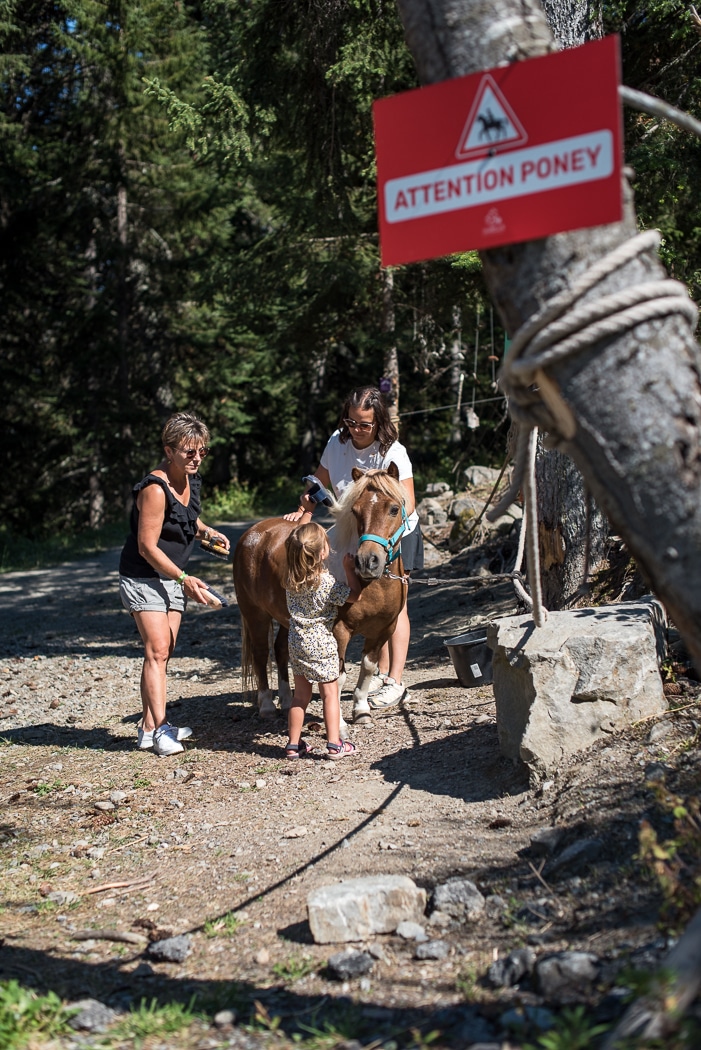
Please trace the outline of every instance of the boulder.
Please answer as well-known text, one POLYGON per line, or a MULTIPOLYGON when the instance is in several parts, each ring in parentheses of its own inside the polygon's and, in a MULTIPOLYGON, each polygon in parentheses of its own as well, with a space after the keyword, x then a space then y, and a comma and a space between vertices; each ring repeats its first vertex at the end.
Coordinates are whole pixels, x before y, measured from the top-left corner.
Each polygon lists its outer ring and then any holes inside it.
POLYGON ((376 934, 393 933, 402 921, 419 922, 423 919, 427 894, 407 876, 395 875, 381 875, 351 879, 311 891, 307 899, 309 924, 315 943, 340 943, 362 940, 376 934))
POLYGON ((416 509, 421 525, 440 525, 445 524, 448 520, 448 513, 443 504, 438 499, 426 497, 417 504, 416 509))
POLYGON ((465 480, 468 487, 472 487, 494 485, 499 477, 500 471, 494 468, 490 468, 485 466, 474 465, 465 469, 464 474, 465 480))
POLYGON ((598 738, 646 717, 659 715, 667 709, 659 667, 665 655, 665 615, 661 604, 651 596, 638 602, 550 613, 544 627, 536 628, 530 615, 503 618, 487 625, 487 643, 493 651, 493 681, 500 749, 509 758, 527 763, 534 783, 556 770, 563 757, 588 747, 598 738))

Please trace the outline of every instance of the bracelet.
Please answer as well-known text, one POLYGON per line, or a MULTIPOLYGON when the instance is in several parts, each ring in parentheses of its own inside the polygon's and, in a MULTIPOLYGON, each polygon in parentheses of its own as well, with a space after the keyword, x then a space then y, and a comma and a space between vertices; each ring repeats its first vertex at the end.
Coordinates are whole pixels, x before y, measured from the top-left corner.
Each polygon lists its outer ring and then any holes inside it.
POLYGON ((183 570, 179 577, 175 580, 175 582, 181 585, 185 582, 184 581, 187 577, 187 573, 183 570))

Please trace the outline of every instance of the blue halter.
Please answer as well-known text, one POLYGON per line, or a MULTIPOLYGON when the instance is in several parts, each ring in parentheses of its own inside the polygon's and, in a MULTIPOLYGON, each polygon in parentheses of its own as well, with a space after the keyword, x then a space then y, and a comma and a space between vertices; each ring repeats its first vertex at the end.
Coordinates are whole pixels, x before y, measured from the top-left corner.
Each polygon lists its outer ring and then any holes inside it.
POLYGON ((370 540, 375 542, 382 546, 387 552, 387 566, 393 562, 399 555, 401 537, 406 530, 408 524, 408 520, 404 506, 402 504, 402 523, 392 536, 387 539, 374 534, 364 534, 360 536, 358 543, 359 547, 365 540, 370 540))

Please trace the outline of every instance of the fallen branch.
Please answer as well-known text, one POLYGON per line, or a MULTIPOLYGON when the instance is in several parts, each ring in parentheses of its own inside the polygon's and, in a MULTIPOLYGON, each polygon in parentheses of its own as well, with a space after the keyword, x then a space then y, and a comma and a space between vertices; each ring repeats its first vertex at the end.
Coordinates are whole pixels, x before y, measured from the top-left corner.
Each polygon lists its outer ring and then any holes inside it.
POLYGON ((71 940, 79 941, 96 940, 106 940, 130 944, 138 946, 142 946, 148 943, 148 938, 143 935, 126 931, 114 930, 91 930, 87 929, 73 932, 71 935, 71 940))
POLYGON ((152 882, 156 874, 155 872, 146 876, 142 876, 136 879, 111 882, 86 890, 84 894, 89 895, 113 889, 126 888, 133 888, 145 886, 152 882))
POLYGON ((542 862, 539 869, 536 869, 532 862, 528 860, 529 867, 534 875, 547 891, 555 897, 557 897, 556 893, 553 889, 542 876, 541 872, 542 872, 545 862, 542 862))
POLYGON ((660 1039, 675 1026, 697 994, 701 985, 701 908, 688 925, 684 933, 669 954, 659 970, 654 992, 635 1001, 628 1009, 614 1029, 609 1034, 601 1050, 613 1050, 624 1039, 633 1038, 646 1041, 660 1039))
POLYGON ((149 835, 142 835, 123 843, 107 851, 110 855, 120 851, 128 847, 133 846, 147 839, 149 835))

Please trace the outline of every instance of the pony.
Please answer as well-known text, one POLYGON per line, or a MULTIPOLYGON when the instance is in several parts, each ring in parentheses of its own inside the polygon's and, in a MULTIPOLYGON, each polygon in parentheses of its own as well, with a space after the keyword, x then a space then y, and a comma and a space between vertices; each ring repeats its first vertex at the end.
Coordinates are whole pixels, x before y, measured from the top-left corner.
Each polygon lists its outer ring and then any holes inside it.
MULTIPOLYGON (((333 630, 339 647, 339 690, 345 683, 345 654, 351 638, 358 633, 365 638, 358 681, 353 694, 353 722, 368 722, 371 718, 367 695, 370 681, 377 668, 380 650, 391 636, 406 598, 407 587, 398 544, 407 524, 403 493, 395 463, 386 470, 352 471, 353 482, 330 508, 335 521, 330 538, 336 557, 355 551, 355 569, 361 581, 361 596, 355 603, 342 605, 333 630)), ((277 713, 269 682, 270 648, 274 621, 279 625, 273 645, 278 677, 278 695, 282 711, 289 709, 292 697, 288 670, 288 643, 289 619, 284 584, 287 566, 284 542, 296 524, 280 518, 268 518, 250 527, 240 538, 234 550, 233 575, 242 624, 242 669, 244 690, 256 687, 259 715, 265 719, 277 713)), ((346 728, 342 719, 342 735, 346 728)))

